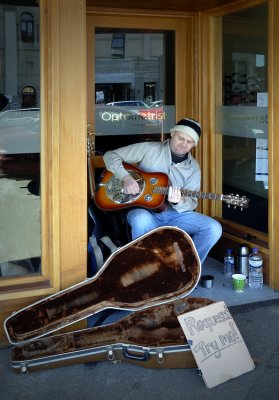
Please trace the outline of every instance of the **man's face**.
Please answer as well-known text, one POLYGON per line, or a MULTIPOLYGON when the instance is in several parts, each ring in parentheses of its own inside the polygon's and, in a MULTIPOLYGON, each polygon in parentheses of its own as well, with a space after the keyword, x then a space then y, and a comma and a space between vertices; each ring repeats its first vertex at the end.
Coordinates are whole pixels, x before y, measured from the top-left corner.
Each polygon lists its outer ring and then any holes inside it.
POLYGON ((195 144, 195 143, 191 136, 183 132, 179 131, 173 131, 171 134, 170 147, 171 151, 176 154, 179 155, 183 155, 187 153, 192 149, 195 144))

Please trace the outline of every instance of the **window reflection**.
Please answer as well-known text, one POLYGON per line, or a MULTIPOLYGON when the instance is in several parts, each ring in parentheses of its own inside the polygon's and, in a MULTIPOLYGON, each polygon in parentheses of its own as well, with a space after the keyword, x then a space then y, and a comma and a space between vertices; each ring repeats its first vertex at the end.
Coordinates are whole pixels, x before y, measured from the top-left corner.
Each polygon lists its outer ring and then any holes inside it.
POLYGON ((96 136, 95 143, 96 155, 102 155, 108 150, 137 142, 149 140, 161 140, 175 122, 174 91, 174 58, 173 54, 174 42, 174 32, 128 30, 126 31, 120 29, 112 30, 98 28, 96 32, 95 49, 95 129, 96 136))
POLYGON ((267 129, 268 120, 267 93, 268 83, 267 74, 268 70, 267 59, 268 40, 267 35, 268 30, 267 3, 223 17, 223 105, 217 112, 218 131, 223 134, 223 193, 234 193, 247 196, 251 199, 249 207, 241 213, 237 213, 223 205, 223 214, 224 218, 267 233, 268 229, 268 169, 267 164, 268 158, 267 154, 268 150, 267 129))
POLYGON ((8 7, 0 2, 0 40, 3 51, 0 51, 0 63, 1 67, 0 82, 0 212, 1 218, 0 241, 0 277, 5 278, 36 273, 41 271, 41 213, 40 190, 40 103, 39 99, 40 87, 40 55, 38 31, 34 29, 39 25, 39 9, 33 1, 25 1, 22 6, 18 6, 18 2, 10 0, 8 7))
POLYGON ((22 90, 22 108, 29 108, 36 107, 37 105, 37 95, 36 90, 34 87, 30 86, 25 86, 22 90))
POLYGON ((25 12, 21 14, 20 23, 20 29, 21 41, 26 43, 30 43, 34 42, 34 18, 31 12, 25 12))

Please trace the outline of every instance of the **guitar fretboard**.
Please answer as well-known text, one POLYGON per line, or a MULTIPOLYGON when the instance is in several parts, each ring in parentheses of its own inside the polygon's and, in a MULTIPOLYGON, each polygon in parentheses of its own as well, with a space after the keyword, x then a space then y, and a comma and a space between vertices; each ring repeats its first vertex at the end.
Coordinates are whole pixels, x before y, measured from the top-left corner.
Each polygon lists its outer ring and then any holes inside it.
MULTIPOLYGON (((182 196, 187 197, 197 198, 215 200, 222 200, 223 196, 223 194, 219 194, 206 192, 195 191, 184 189, 182 189, 181 192, 182 196)), ((166 195, 168 191, 168 189, 167 187, 163 187, 157 186, 158 187, 154 187, 153 193, 157 194, 166 195)))

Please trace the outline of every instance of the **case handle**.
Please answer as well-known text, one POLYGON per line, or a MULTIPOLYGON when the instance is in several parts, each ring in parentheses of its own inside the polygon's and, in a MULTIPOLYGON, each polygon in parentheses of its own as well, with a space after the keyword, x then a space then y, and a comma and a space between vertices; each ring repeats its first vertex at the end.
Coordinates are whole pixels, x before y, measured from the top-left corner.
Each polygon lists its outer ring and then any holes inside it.
POLYGON ((142 354, 138 354, 130 353, 128 348, 126 347, 124 347, 122 351, 124 357, 128 358, 129 359, 140 361, 146 361, 150 358, 150 354, 149 354, 148 350, 144 350, 142 354))

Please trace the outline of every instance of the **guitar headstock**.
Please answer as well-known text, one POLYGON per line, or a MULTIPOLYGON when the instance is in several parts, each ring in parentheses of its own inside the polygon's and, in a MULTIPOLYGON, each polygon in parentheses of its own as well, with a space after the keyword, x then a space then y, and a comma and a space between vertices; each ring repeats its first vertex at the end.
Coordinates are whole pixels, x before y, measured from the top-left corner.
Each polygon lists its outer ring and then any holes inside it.
POLYGON ((235 208, 240 206, 241 210, 248 207, 250 199, 245 196, 240 196, 237 194, 235 195, 231 193, 232 194, 227 195, 223 195, 222 200, 229 205, 227 206, 230 207, 231 205, 235 208))

